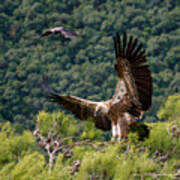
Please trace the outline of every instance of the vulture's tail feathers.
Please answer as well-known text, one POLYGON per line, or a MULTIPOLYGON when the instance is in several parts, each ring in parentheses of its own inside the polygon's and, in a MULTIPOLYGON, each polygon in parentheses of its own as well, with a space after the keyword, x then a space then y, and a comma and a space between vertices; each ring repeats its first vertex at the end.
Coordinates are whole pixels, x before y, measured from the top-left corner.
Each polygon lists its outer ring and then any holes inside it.
POLYGON ((136 122, 136 123, 131 125, 130 128, 130 132, 136 132, 138 136, 138 138, 140 141, 144 141, 146 137, 147 138, 148 138, 150 133, 150 131, 149 127, 145 124, 141 122, 136 122))

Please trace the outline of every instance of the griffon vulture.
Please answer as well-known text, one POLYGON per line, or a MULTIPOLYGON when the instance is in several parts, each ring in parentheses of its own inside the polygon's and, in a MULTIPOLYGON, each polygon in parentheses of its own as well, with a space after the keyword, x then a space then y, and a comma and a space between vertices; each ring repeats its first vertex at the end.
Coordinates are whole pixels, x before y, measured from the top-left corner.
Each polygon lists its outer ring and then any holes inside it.
POLYGON ((125 33, 121 39, 118 33, 114 36, 114 43, 115 53, 116 59, 115 68, 118 78, 115 92, 112 98, 106 101, 97 102, 89 100, 83 99, 79 97, 56 93, 48 86, 47 82, 44 82, 44 87, 46 90, 48 96, 52 102, 62 105, 66 109, 68 110, 81 120, 85 120, 89 117, 92 117, 94 121, 96 127, 102 130, 106 131, 112 129, 112 134, 113 138, 120 140, 122 138, 126 137, 129 131, 129 127, 134 123, 135 123, 137 118, 141 118, 143 113, 149 109, 151 105, 152 95, 152 80, 150 70, 146 64, 145 50, 142 49, 142 44, 139 44, 137 39, 134 39, 131 35, 128 39, 125 33))
POLYGON ((50 29, 46 31, 43 33, 42 33, 41 37, 43 37, 53 34, 58 34, 63 37, 66 38, 71 39, 72 38, 76 38, 78 35, 76 32, 70 29, 69 29, 62 27, 56 27, 51 29, 50 29))

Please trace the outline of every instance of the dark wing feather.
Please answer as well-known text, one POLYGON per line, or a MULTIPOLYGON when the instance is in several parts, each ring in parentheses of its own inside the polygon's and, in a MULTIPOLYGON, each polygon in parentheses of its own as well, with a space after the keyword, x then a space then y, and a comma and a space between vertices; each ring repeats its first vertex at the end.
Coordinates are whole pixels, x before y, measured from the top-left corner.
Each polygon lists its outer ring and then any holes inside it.
POLYGON ((62 106, 67 110, 68 110, 81 120, 87 120, 88 117, 92 117, 95 123, 95 126, 98 128, 106 131, 111 129, 111 122, 108 118, 107 115, 100 113, 99 114, 95 116, 95 112, 98 102, 87 100, 74 96, 67 95, 63 94, 58 94, 50 88, 46 82, 47 81, 43 81, 43 87, 45 90, 45 92, 51 102, 54 102, 61 105, 62 106))
MULTIPOLYGON (((128 39, 125 33, 122 39, 123 39, 122 42, 119 35, 118 32, 114 38, 114 43, 116 58, 117 61, 115 65, 115 68, 117 72, 119 80, 123 80, 126 84, 128 91, 130 99, 132 105, 132 109, 127 110, 135 115, 139 114, 139 112, 143 111, 147 111, 151 105, 152 95, 152 80, 150 71, 147 65, 145 65, 146 61, 145 52, 145 50, 142 50, 142 44, 137 45, 139 44, 138 43, 137 39, 134 40, 132 36, 128 39), (122 51, 122 48, 119 47, 124 47, 122 51)), ((114 97, 119 91, 119 86, 116 90, 114 97)))
POLYGON ((53 33, 49 30, 47 31, 46 31, 43 33, 42 33, 41 37, 44 37, 49 35, 53 33))
POLYGON ((74 31, 70 29, 64 28, 62 28, 61 32, 65 38, 74 38, 78 36, 78 34, 74 31))

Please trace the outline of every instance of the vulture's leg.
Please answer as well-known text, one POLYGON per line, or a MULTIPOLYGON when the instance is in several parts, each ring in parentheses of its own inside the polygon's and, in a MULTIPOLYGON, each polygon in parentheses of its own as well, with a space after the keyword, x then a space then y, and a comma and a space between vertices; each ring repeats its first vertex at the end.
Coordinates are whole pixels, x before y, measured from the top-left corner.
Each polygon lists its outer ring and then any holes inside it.
POLYGON ((131 125, 135 122, 135 118, 131 115, 128 113, 124 113, 124 114, 119 116, 118 120, 115 122, 116 121, 112 121, 112 140, 116 140, 120 141, 122 138, 126 138, 129 132, 130 128, 131 125))
POLYGON ((112 121, 112 140, 116 140, 120 141, 121 140, 120 133, 121 135, 120 128, 120 127, 118 123, 116 121, 116 123, 112 121))
POLYGON ((128 134, 129 128, 127 121, 123 118, 119 118, 118 120, 118 124, 117 122, 119 128, 118 139, 119 140, 123 139, 121 138, 126 138, 128 134))
POLYGON ((120 130, 119 132, 121 132, 117 135, 119 135, 118 138, 118 139, 125 138, 127 137, 130 129, 130 127, 134 122, 135 124, 135 118, 133 116, 126 112, 126 113, 123 114, 123 116, 119 117, 118 121, 118 125, 120 130))

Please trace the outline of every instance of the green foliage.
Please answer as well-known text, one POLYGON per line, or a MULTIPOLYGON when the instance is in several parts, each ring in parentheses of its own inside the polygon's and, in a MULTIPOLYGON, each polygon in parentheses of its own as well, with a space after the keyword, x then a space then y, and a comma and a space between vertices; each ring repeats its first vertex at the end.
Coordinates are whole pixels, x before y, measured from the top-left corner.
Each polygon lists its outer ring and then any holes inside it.
MULTIPOLYGON (((68 180, 72 178, 71 174, 69 172, 71 167, 69 166, 71 165, 67 165, 63 162, 64 160, 63 156, 64 155, 60 154, 58 156, 54 167, 50 174, 48 174, 48 178, 46 179, 59 179, 68 180), (60 170, 61 168, 61 172, 60 170)), ((46 178, 45 176, 44 178, 46 178)))
POLYGON ((16 164, 15 162, 10 162, 12 163, 4 164, 4 165, 2 169, 0 171, 0 175, 1 179, 4 179, 5 180, 11 177, 10 174, 11 170, 12 171, 16 164))
POLYGON ((97 140, 99 141, 103 141, 104 139, 102 135, 103 134, 102 131, 96 128, 95 127, 94 122, 91 120, 92 121, 88 120, 90 121, 83 122, 82 126, 83 125, 82 129, 83 127, 83 131, 80 138, 83 140, 87 139, 97 141, 97 140))
POLYGON ((21 162, 17 164, 15 168, 11 171, 11 176, 15 179, 29 180, 30 179, 36 179, 37 176, 43 171, 45 163, 45 159, 44 159, 43 155, 40 154, 36 152, 33 153, 28 155, 27 155, 23 158, 21 162))
POLYGON ((110 151, 106 151, 105 153, 98 153, 100 152, 94 153, 85 153, 85 155, 82 161, 82 169, 81 167, 78 176, 77 175, 76 179, 84 179, 82 178, 86 177, 86 179, 91 179, 92 176, 97 177, 97 179, 110 179, 112 178, 114 173, 115 173, 116 165, 117 167, 117 162, 115 158, 114 159, 114 155, 113 150, 110 154, 110 151))
MULTIPOLYGON (((36 144, 30 131, 24 131, 22 135, 17 134, 10 123, 1 124, 0 135, 1 144, 0 145, 0 177, 3 179, 24 179, 41 180, 45 179, 50 180, 54 179, 75 180, 88 180, 92 179, 107 180, 141 180, 142 178, 146 180, 156 179, 165 180, 175 179, 180 165, 180 160, 179 156, 180 152, 180 141, 178 132, 180 132, 180 117, 176 118, 176 121, 149 123, 145 124, 150 128, 150 135, 143 141, 139 141, 138 133, 131 132, 128 137, 128 140, 119 142, 103 141, 104 134, 95 131, 95 135, 91 135, 94 128, 92 125, 90 120, 83 126, 84 122, 79 124, 76 120, 64 115, 62 112, 52 113, 40 112, 37 121, 39 128, 45 136, 48 129, 46 126, 49 126, 49 130, 57 122, 58 127, 53 130, 56 131, 63 137, 71 136, 71 130, 69 131, 66 124, 74 121, 73 125, 78 132, 74 132, 80 140, 81 137, 82 139, 83 131, 91 132, 85 137, 91 139, 90 144, 78 145, 71 148, 72 152, 72 156, 68 158, 65 155, 62 150, 58 154, 51 172, 48 167, 47 155, 38 150, 40 149, 35 146, 36 144), (75 161, 79 161, 80 165, 77 169, 73 170, 75 161), (67 128, 67 132, 60 130, 64 128, 67 128)), ((75 142, 70 142, 65 146, 69 145, 75 142)), ((170 119, 174 117, 172 113, 170 119)))
POLYGON ((58 111, 59 112, 49 113, 43 111, 39 113, 37 117, 37 126, 39 129, 42 136, 48 137, 48 133, 50 132, 54 135, 52 136, 58 136, 62 138, 66 137, 70 137, 75 138, 80 140, 84 140, 86 139, 96 141, 102 141, 104 140, 107 133, 103 133, 102 131, 95 128, 94 123, 91 118, 89 120, 82 122, 80 122, 72 117, 65 115, 64 112, 58 111))
MULTIPOLYGON (((139 140, 143 140, 149 136, 150 131, 149 127, 145 124, 141 122, 142 123, 136 122, 137 123, 133 124, 132 125, 130 128, 130 133, 132 134, 134 133, 136 138, 135 139, 139 140)), ((133 135, 132 136, 133 138, 133 135)))
POLYGON ((124 0, 120 1, 94 0, 85 1, 75 0, 51 0, 46 1, 38 0, 7 0, 0 3, 0 92, 0 123, 0 150, 0 179, 7 179, 68 179, 102 179, 133 179, 137 180, 144 179, 174 179, 180 165, 180 143, 178 132, 180 125, 180 116, 179 112, 180 106, 179 95, 170 96, 159 111, 160 104, 165 100, 167 95, 180 92, 179 37, 179 1, 162 1, 157 0, 145 1, 124 0), (145 121, 156 121, 155 115, 158 109, 158 118, 170 121, 146 125, 151 126, 149 137, 143 142, 138 141, 139 135, 135 133, 129 133, 129 142, 100 145, 98 141, 104 141, 108 136, 95 129, 93 123, 89 121, 82 123, 59 112, 50 114, 44 111, 54 111, 57 107, 45 99, 41 87, 41 78, 44 73, 50 75, 50 85, 61 93, 65 93, 95 100, 105 100, 111 97, 114 92, 117 78, 113 67, 114 55, 112 36, 117 30, 121 33, 126 31, 140 39, 145 46, 153 79, 153 103, 151 111, 146 117, 145 121), (94 146, 88 146, 84 145, 73 148, 73 155, 70 159, 66 159, 63 154, 59 153, 52 171, 48 171, 44 155, 39 149, 31 132, 23 130, 35 127, 35 121, 37 114, 41 110, 45 110, 39 113, 37 123, 43 135, 47 136, 49 130, 63 137, 74 136, 80 139, 90 139, 94 146), (45 29, 61 25, 71 28, 78 32, 79 38, 64 42, 54 37, 42 39, 37 38, 45 29), (74 160, 80 160, 81 166, 75 175, 70 172, 74 160), (153 157, 156 151, 160 152, 163 157, 168 152, 170 154, 163 162, 160 157, 153 157), (15 125, 5 123, 8 119, 15 125), (57 121, 57 127, 53 126, 57 121), (16 133, 21 131, 21 135, 16 133))
POLYGON ((168 0, 164 2, 159 0, 143 1, 122 0, 108 1, 104 0, 98 1, 91 0, 87 1, 78 0, 74 1, 70 0, 66 1, 49 0, 45 2, 41 0, 33 1, 6 0, 1 2, 0 7, 1 11, 0 16, 0 43, 1 47, 0 52, 0 121, 3 122, 9 120, 14 123, 16 128, 20 133, 25 128, 29 128, 33 129, 37 113, 41 110, 45 110, 54 111, 57 107, 45 99, 41 87, 41 78, 43 74, 47 74, 50 78, 50 85, 55 88, 61 93, 65 93, 79 96, 85 98, 96 100, 104 100, 110 98, 114 92, 116 84, 116 76, 113 64, 114 58, 114 53, 112 35, 118 30, 121 34, 125 31, 139 38, 143 43, 147 51, 148 62, 152 71, 154 89, 152 110, 145 119, 148 121, 156 121, 155 115, 160 105, 164 100, 166 95, 180 92, 179 39, 179 5, 178 1, 172 1, 168 0), (79 37, 75 39, 63 42, 53 36, 41 39, 36 38, 46 29, 60 25, 74 29, 78 32, 79 37))
POLYGON ((116 174, 114 178, 116 180, 120 179, 125 180, 128 178, 129 179, 138 179, 145 174, 151 172, 158 172, 160 168, 152 159, 148 158, 148 153, 143 153, 145 154, 136 155, 138 154, 131 154, 130 157, 122 156, 119 160, 119 164, 116 170, 116 174))
POLYGON ((57 135, 57 134, 62 137, 65 137, 72 136, 78 131, 77 120, 73 119, 72 119, 64 114, 63 112, 59 112, 49 113, 43 111, 39 113, 37 119, 37 125, 40 130, 40 131, 42 135, 47 137, 48 136, 48 132, 51 131, 53 135, 54 134, 57 135))
MULTIPOLYGON (((170 152, 172 157, 177 159, 180 160, 179 158, 180 148, 180 141, 179 136, 175 136, 175 135, 172 129, 174 125, 175 124, 171 123, 161 122, 162 123, 157 123, 153 125, 150 135, 150 136, 145 142, 145 144, 150 146, 151 152, 159 151, 164 154, 168 152, 168 153, 170 152)), ((177 124, 180 125, 180 121, 178 121, 177 124)), ((178 127, 180 127, 179 125, 178 127)))
MULTIPOLYGON (((167 177, 168 176, 170 171, 172 173, 172 171, 173 167, 171 166, 165 166, 163 169, 160 165, 160 164, 155 161, 150 157, 149 156, 149 151, 142 152, 134 146, 131 146, 123 152, 118 152, 119 148, 121 148, 122 144, 117 144, 104 149, 99 152, 95 152, 85 153, 83 160, 81 161, 82 163, 81 167, 78 174, 75 178, 76 179, 84 180, 85 179, 89 180, 95 178, 97 179, 108 180, 112 179, 117 180, 121 179, 122 180, 133 179, 131 180, 137 179, 141 179, 142 176, 146 179, 152 179, 155 175, 153 174, 159 175, 159 179, 163 179, 164 173, 167 177)), ((174 177, 174 174, 171 174, 171 178, 174 177)))
POLYGON ((17 162, 18 161, 26 154, 32 152, 35 147, 35 140, 30 131, 24 131, 24 133, 20 136, 21 135, 16 135, 14 134, 14 130, 10 125, 9 123, 6 123, 2 125, 0 133, 0 142, 1 140, 0 147, 0 154, 4 154, 1 156, 0 157, 0 168, 2 167, 4 163, 8 163, 13 161, 17 162))
POLYGON ((180 95, 178 94, 174 94, 176 95, 169 96, 168 98, 157 114, 160 119, 164 119, 168 120, 172 119, 170 120, 175 120, 176 118, 180 116, 180 95))
POLYGON ((169 133, 170 131, 170 126, 169 124, 164 122, 165 123, 158 123, 154 124, 152 130, 151 128, 150 137, 145 141, 147 145, 148 143, 152 149, 153 153, 154 152, 157 150, 159 150, 163 152, 164 153, 165 153, 172 150, 172 148, 174 148, 173 142, 169 133))

